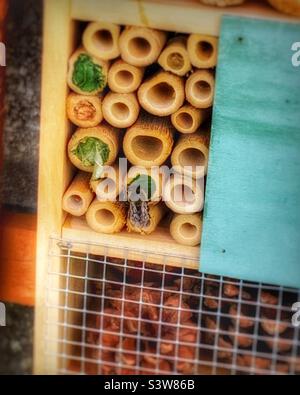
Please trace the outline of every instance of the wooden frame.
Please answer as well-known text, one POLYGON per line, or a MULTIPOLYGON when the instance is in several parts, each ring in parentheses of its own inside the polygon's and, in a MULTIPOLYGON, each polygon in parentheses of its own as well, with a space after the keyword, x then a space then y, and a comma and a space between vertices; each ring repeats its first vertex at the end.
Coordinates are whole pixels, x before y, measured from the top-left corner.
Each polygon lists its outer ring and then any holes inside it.
MULTIPOLYGON (((57 362, 58 342, 51 344, 52 357, 45 358, 46 293, 49 241, 51 237, 70 239, 76 241, 85 241, 111 246, 112 256, 120 256, 114 250, 113 245, 130 247, 134 248, 134 259, 141 259, 146 248, 153 262, 158 262, 155 253, 159 250, 167 255, 171 250, 173 254, 178 255, 178 262, 172 257, 169 263, 182 265, 182 255, 186 257, 184 266, 198 268, 199 247, 184 247, 184 254, 182 254, 182 248, 163 232, 147 240, 147 244, 139 251, 137 246, 142 244, 126 234, 100 236, 87 228, 81 220, 66 218, 62 208, 62 196, 73 175, 73 168, 67 159, 66 145, 72 129, 65 116, 66 97, 68 91, 66 81, 68 58, 75 48, 76 36, 76 20, 102 20, 123 24, 144 25, 167 30, 204 33, 218 35, 221 16, 225 10, 201 5, 197 0, 175 0, 151 1, 117 0, 108 2, 96 0, 45 0, 44 19, 44 33, 41 122, 38 212, 36 286, 35 345, 34 362, 34 373, 57 373, 57 362)), ((260 2, 252 1, 247 6, 231 8, 225 12, 240 15, 286 20, 295 20, 280 14, 260 2)), ((48 328, 53 339, 58 338, 58 328, 48 328)), ((52 258, 58 269, 63 263, 60 258, 52 258)), ((52 320, 58 318, 59 312, 52 310, 52 320)), ((101 245, 98 245, 94 252, 101 253, 101 245)), ((85 252, 84 248, 79 252, 85 252)), ((143 241, 142 235, 139 240, 143 241)))

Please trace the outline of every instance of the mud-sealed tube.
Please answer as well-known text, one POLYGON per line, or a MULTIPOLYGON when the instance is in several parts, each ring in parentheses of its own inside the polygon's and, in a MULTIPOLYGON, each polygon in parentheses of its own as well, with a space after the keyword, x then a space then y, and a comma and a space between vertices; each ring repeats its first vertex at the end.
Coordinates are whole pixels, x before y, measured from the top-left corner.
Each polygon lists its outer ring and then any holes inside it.
POLYGON ((96 193, 98 200, 103 201, 116 201, 122 188, 122 183, 121 176, 119 171, 119 167, 116 163, 112 166, 104 166, 103 172, 98 180, 91 180, 90 185, 91 189, 96 193))
POLYGON ((193 133, 197 131, 200 126, 205 120, 208 117, 209 111, 204 109, 198 109, 189 104, 185 104, 177 111, 171 116, 171 121, 176 130, 182 133, 187 134, 193 133))
POLYGON ((81 170, 93 173, 92 179, 99 179, 103 170, 103 166, 113 164, 117 156, 119 149, 120 131, 105 123, 103 123, 96 127, 83 129, 84 128, 79 128, 72 136, 68 145, 68 155, 70 160, 73 164, 75 166, 81 170))
POLYGON ((74 216, 81 216, 85 214, 94 197, 94 193, 91 190, 89 184, 90 174, 85 172, 79 172, 74 178, 71 184, 65 193, 63 197, 63 209, 74 216))
POLYGON ((141 105, 145 110, 151 114, 159 116, 168 116, 175 112, 183 105, 185 97, 184 80, 180 77, 169 72, 161 71, 143 83, 138 90, 138 98, 141 105))
POLYGON ((208 130, 204 130, 191 134, 182 135, 175 146, 171 156, 171 162, 174 169, 179 172, 185 174, 194 178, 200 178, 207 174, 207 169, 209 154, 209 146, 210 134, 208 130))
POLYGON ((182 36, 177 36, 169 41, 167 45, 160 55, 158 61, 159 65, 166 71, 169 71, 179 76, 185 76, 191 69, 191 64, 187 50, 187 41, 186 37, 182 36))
POLYGON ((111 91, 118 93, 130 93, 134 92, 138 89, 141 84, 143 77, 145 69, 141 67, 137 67, 125 62, 121 59, 117 59, 109 69, 108 78, 108 84, 111 91))
POLYGON ((205 109, 211 107, 213 104, 215 84, 215 80, 214 76, 212 72, 207 70, 197 70, 187 79, 185 87, 185 92, 187 101, 192 105, 197 108, 205 109))
POLYGON ((154 232, 166 212, 166 206, 161 202, 156 205, 148 205, 148 214, 149 216, 148 223, 141 225, 139 221, 135 219, 135 213, 128 212, 127 221, 127 231, 144 234, 150 234, 154 232))
POLYGON ((191 34, 188 38, 187 45, 187 49, 191 63, 195 67, 203 69, 206 68, 212 68, 217 65, 218 47, 218 39, 212 36, 197 34, 191 34))
POLYGON ((194 214, 176 214, 174 215, 170 224, 170 233, 174 240, 183 245, 190 246, 196 246, 200 244, 202 232, 202 216, 199 212, 194 214))
POLYGON ((147 114, 143 113, 134 125, 129 128, 125 134, 123 142, 123 150, 128 160, 134 165, 142 166, 148 168, 154 166, 159 166, 164 163, 171 153, 173 145, 173 133, 174 129, 168 118, 159 118, 153 117, 147 114))
POLYGON ((82 39, 83 45, 87 52, 94 56, 104 60, 109 60, 117 58, 120 55, 119 44, 120 26, 115 24, 104 22, 92 22, 88 24, 83 33, 82 39))
POLYGON ((103 118, 102 109, 102 99, 98 96, 92 96, 82 95, 71 92, 67 98, 67 116, 71 122, 79 127, 85 128, 97 126, 101 122, 103 118))
POLYGON ((127 128, 134 124, 138 117, 140 110, 140 106, 136 97, 136 93, 119 93, 109 92, 103 100, 102 109, 105 120, 110 124, 115 127, 122 128, 127 128))
POLYGON ((163 199, 165 203, 174 213, 183 214, 191 214, 199 212, 203 210, 204 198, 204 188, 203 179, 196 180, 189 177, 185 175, 178 174, 174 174, 167 179, 163 186, 163 199))
POLYGON ((95 57, 91 55, 82 48, 78 48, 74 53, 69 60, 69 65, 67 81, 70 89, 77 93, 85 95, 95 95, 100 92, 106 87, 107 83, 108 72, 109 64, 108 62, 95 57))
POLYGON ((88 210, 86 214, 86 221, 90 228, 97 232, 110 234, 120 232, 126 224, 126 210, 124 204, 117 202, 111 202, 107 201, 103 202, 95 198, 88 210))
POLYGON ((145 27, 131 26, 127 26, 120 35, 119 45, 122 59, 126 62, 135 66, 144 67, 156 62, 165 44, 167 36, 165 32, 145 27))

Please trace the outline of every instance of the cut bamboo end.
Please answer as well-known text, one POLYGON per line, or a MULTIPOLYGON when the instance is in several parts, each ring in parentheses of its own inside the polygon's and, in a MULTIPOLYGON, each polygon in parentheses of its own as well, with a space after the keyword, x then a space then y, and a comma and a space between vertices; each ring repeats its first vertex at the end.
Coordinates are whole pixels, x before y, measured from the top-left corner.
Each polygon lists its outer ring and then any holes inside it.
POLYGON ((138 89, 141 84, 144 74, 144 68, 134 66, 120 59, 116 61, 111 67, 108 74, 108 84, 111 91, 118 93, 130 93, 134 92, 138 89))
POLYGON ((120 128, 126 128, 132 126, 136 121, 139 115, 140 110, 140 106, 136 97, 135 93, 119 93, 109 92, 105 97, 103 101, 102 107, 103 115, 106 121, 115 127, 120 128))
POLYGON ((160 118, 152 117, 147 114, 142 114, 134 125, 129 128, 125 134, 123 142, 123 149, 126 157, 133 165, 142 166, 148 168, 162 165, 171 154, 174 141, 173 138, 173 132, 174 130, 170 122, 167 118, 160 118))
POLYGON ((280 12, 295 16, 300 17, 300 1, 298 0, 268 0, 269 3, 276 9, 280 12))
POLYGON ((202 218, 201 214, 197 213, 195 214, 176 214, 174 215, 170 225, 170 233, 174 240, 183 245, 192 246, 196 246, 200 244, 202 232, 202 218))
POLYGON ((119 45, 122 59, 126 62, 135 66, 143 67, 148 66, 156 62, 165 44, 167 36, 165 32, 149 28, 134 26, 127 26, 120 35, 119 45))
POLYGON ((122 188, 123 183, 122 182, 122 178, 119 171, 119 166, 116 164, 112 166, 105 166, 99 180, 90 180, 90 186, 92 190, 96 195, 99 201, 116 201, 119 195, 122 188))
POLYGON ((213 104, 215 84, 215 80, 213 75, 210 71, 206 70, 197 70, 187 79, 185 87, 185 92, 187 101, 192 105, 197 108, 204 109, 211 107, 213 104))
POLYGON ((154 185, 154 190, 149 201, 149 204, 156 204, 160 202, 162 195, 162 175, 160 172, 160 168, 157 166, 151 168, 147 168, 140 166, 132 166, 129 170, 127 174, 126 185, 130 185, 132 181, 136 179, 139 175, 145 175, 150 176, 154 185))
POLYGON ((84 31, 82 38, 83 45, 87 52, 94 56, 104 60, 109 60, 117 58, 120 54, 119 46, 120 26, 115 24, 104 22, 90 22, 84 31))
POLYGON ((101 98, 98 96, 89 96, 77 94, 73 92, 68 95, 67 100, 67 115, 69 120, 74 124, 79 127, 85 128, 97 126, 101 122, 103 118, 101 104, 101 98))
POLYGON ((165 205, 162 202, 156 205, 150 205, 149 208, 149 225, 141 228, 134 225, 128 215, 127 222, 127 228, 128 232, 133 232, 142 234, 146 234, 148 235, 154 232, 157 227, 164 216, 167 210, 165 205))
POLYGON ((199 68, 212 68, 217 65, 218 47, 218 39, 212 36, 197 34, 192 34, 188 37, 187 44, 187 49, 190 60, 193 66, 199 68))
POLYGON ((101 202, 96 197, 90 206, 86 214, 86 219, 88 226, 96 232, 109 234, 116 233, 120 232, 126 224, 126 211, 125 207, 121 203, 113 202, 101 202))
POLYGON ((208 115, 208 111, 203 109, 198 109, 188 104, 186 104, 183 106, 171 116, 171 121, 176 130, 182 133, 187 134, 193 133, 197 131, 202 123, 204 122, 208 115))
POLYGON ((138 91, 138 98, 141 105, 145 110, 151 114, 158 116, 169 116, 175 112, 183 105, 185 97, 184 86, 184 82, 182 78, 169 72, 163 71, 157 74, 141 85, 138 91))
POLYGON ((187 41, 186 37, 182 36, 178 36, 171 40, 169 42, 166 47, 159 56, 158 61, 159 65, 166 71, 169 71, 179 76, 183 76, 187 74, 191 69, 191 64, 187 50, 187 41))
POLYGON ((74 216, 81 216, 85 214, 92 201, 94 197, 94 193, 90 190, 89 183, 90 175, 87 173, 79 172, 75 177, 67 190, 64 195, 62 205, 64 210, 74 216))
POLYGON ((189 177, 178 174, 175 174, 167 179, 163 187, 163 199, 165 203, 174 213, 181 214, 192 214, 200 212, 203 210, 204 200, 204 193, 203 180, 196 180, 189 177))
POLYGON ((80 143, 84 143, 89 138, 94 138, 107 145, 108 150, 108 154, 107 159, 104 164, 108 165, 113 164, 117 156, 119 151, 120 139, 120 134, 119 130, 105 123, 103 123, 98 126, 91 128, 85 128, 87 129, 80 128, 73 134, 69 142, 68 147, 68 155, 70 160, 74 166, 81 170, 88 172, 94 172, 94 166, 86 162, 88 161, 81 160, 76 153, 77 148, 80 143))
POLYGON ((193 134, 184 135, 180 137, 172 153, 171 158, 171 162, 173 167, 179 172, 187 175, 194 178, 200 178, 207 174, 207 170, 209 154, 209 141, 210 135, 208 131, 202 132, 197 132, 193 134))
POLYGON ((79 94, 88 95, 95 95, 100 92, 106 87, 107 83, 108 72, 109 64, 107 61, 103 60, 91 55, 83 48, 78 48, 73 54, 69 60, 68 74, 67 81, 70 89, 79 94), (86 73, 87 68, 90 72, 86 73))

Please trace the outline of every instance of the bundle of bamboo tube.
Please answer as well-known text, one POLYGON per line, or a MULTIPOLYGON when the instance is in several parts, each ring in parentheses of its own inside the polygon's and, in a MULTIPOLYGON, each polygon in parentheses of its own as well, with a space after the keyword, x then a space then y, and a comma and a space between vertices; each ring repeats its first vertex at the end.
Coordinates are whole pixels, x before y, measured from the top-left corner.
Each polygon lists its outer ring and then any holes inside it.
POLYGON ((68 144, 68 156, 73 165, 80 170, 63 197, 63 207, 69 214, 77 216, 85 215, 88 225, 97 232, 112 233, 120 231, 126 226, 129 232, 148 234, 153 233, 167 212, 173 214, 169 226, 170 234, 177 243, 194 247, 201 242, 202 220, 201 213, 204 202, 203 179, 207 174, 210 133, 205 125, 209 123, 214 94, 214 69, 217 63, 218 41, 216 37, 200 34, 175 34, 140 26, 122 26, 103 21, 89 22, 83 30, 82 44, 70 57, 67 80, 70 91, 66 103, 68 119, 77 127, 68 144), (150 168, 160 166, 170 170, 171 177, 153 176, 150 168), (121 157, 119 152, 123 152, 131 167, 122 174, 118 161, 121 157), (184 189, 186 193, 180 202, 175 200, 173 194, 184 189), (148 197, 146 190, 149 185, 155 188, 148 197), (186 181, 179 182, 176 174, 183 175, 186 181), (133 201, 133 195, 139 195, 138 201, 133 201), (138 194, 132 192, 135 187, 138 194))

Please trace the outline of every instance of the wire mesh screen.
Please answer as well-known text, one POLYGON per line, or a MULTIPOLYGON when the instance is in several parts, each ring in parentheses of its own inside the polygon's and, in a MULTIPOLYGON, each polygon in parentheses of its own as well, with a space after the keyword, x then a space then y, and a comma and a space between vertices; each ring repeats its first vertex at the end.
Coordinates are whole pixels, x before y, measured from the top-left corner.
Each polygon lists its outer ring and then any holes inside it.
POLYGON ((124 259, 74 252, 72 244, 53 240, 60 252, 50 252, 47 293, 46 354, 57 361, 57 373, 68 374, 266 374, 300 374, 300 330, 292 325, 291 305, 300 300, 300 290, 290 289, 201 274, 195 270, 129 260, 124 251, 124 259))

